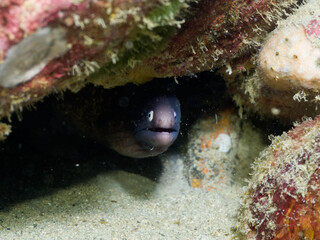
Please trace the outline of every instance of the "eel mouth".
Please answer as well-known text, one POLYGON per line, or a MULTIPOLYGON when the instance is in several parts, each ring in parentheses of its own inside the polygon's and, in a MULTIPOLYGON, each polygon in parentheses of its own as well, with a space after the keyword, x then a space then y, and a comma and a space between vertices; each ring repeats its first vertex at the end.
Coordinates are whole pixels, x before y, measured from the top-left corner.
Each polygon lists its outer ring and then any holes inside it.
POLYGON ((134 135, 135 139, 140 145, 145 146, 145 148, 149 151, 158 151, 162 152, 164 151, 174 142, 178 135, 178 131, 173 128, 147 128, 138 132, 134 135))
POLYGON ((148 128, 147 130, 154 132, 166 132, 171 133, 172 132, 176 132, 176 130, 171 128, 148 128))

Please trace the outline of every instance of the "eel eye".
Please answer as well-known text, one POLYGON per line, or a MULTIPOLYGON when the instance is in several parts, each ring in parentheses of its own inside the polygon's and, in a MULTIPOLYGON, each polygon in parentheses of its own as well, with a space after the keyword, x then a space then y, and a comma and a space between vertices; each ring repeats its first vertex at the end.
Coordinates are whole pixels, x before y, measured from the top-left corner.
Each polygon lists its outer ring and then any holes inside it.
POLYGON ((177 118, 176 113, 174 110, 174 118, 176 119, 177 118))
POLYGON ((150 123, 153 119, 153 115, 155 113, 151 110, 148 114, 147 116, 150 123))

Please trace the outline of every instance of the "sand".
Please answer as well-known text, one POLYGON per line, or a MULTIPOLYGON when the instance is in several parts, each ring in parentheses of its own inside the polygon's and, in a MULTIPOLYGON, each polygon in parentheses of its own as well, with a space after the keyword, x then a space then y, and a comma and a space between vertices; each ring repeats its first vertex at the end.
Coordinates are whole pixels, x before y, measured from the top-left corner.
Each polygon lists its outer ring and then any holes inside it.
POLYGON ((209 192, 203 189, 191 188, 183 175, 183 161, 179 155, 172 154, 163 159, 164 170, 158 182, 154 182, 145 177, 119 170, 102 172, 86 181, 60 189, 40 197, 23 201, 4 209, 0 213, 0 239, 126 239, 217 239, 221 240, 234 238, 231 228, 235 225, 234 217, 239 206, 240 187, 235 185, 222 185, 209 192))

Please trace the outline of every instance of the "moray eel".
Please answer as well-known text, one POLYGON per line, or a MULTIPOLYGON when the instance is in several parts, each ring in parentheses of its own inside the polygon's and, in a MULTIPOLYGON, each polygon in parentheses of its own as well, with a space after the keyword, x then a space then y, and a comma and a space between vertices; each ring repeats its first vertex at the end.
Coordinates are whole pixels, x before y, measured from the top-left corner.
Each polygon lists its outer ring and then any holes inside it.
POLYGON ((125 156, 136 158, 144 158, 158 155, 166 151, 176 139, 179 133, 180 125, 180 105, 178 99, 174 96, 158 96, 147 100, 142 105, 134 106, 131 114, 124 114, 125 119, 115 122, 112 120, 106 124, 106 139, 109 146, 118 153, 125 156), (130 119, 127 118, 129 115, 130 119))
POLYGON ((112 92, 99 87, 91 87, 81 91, 77 94, 66 94, 64 98, 63 107, 63 111, 77 128, 81 134, 107 146, 122 155, 134 158, 145 158, 158 155, 166 151, 173 143, 176 139, 179 133, 181 116, 179 99, 170 93, 153 91, 142 91, 112 92))

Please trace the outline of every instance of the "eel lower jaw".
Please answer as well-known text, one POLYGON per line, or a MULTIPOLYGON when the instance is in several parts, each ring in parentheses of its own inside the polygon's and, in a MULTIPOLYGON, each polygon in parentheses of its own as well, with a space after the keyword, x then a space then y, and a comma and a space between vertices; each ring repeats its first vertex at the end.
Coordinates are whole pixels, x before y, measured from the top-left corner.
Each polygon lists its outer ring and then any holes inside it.
POLYGON ((178 135, 178 131, 172 128, 167 128, 169 129, 163 128, 149 128, 142 130, 138 131, 135 135, 135 139, 143 146, 147 146, 147 149, 153 149, 155 150, 160 148, 161 149, 166 149, 174 142, 178 135))

